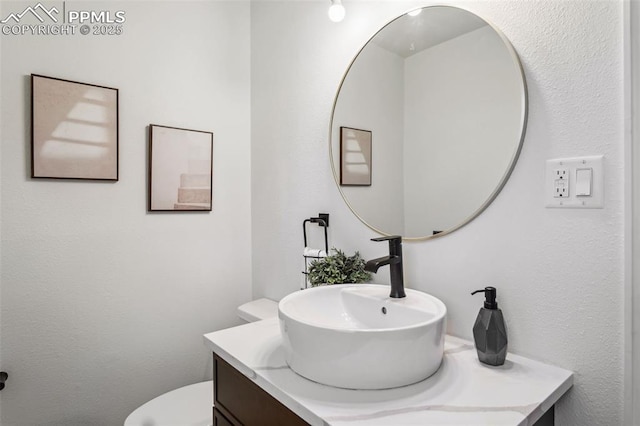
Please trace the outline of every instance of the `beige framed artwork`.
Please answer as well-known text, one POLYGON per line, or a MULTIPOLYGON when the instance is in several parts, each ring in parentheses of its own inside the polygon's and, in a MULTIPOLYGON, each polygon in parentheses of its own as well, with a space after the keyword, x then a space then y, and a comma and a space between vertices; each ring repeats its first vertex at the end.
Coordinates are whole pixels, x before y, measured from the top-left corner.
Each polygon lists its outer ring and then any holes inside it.
POLYGON ((31 79, 31 125, 32 129, 31 148, 31 178, 80 179, 118 181, 118 89, 32 74, 31 79))
POLYGON ((149 190, 148 207, 149 211, 175 211, 179 212, 194 211, 212 211, 212 193, 213 133, 151 124, 149 128, 149 190))
POLYGON ((370 186, 372 182, 372 131, 358 129, 347 127, 340 127, 340 186, 370 186))

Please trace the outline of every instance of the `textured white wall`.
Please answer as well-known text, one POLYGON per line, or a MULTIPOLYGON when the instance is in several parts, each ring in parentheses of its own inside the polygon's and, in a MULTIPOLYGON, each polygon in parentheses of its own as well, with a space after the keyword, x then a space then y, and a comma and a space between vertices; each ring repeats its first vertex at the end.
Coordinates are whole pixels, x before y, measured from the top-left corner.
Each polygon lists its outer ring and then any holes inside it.
POLYGON ((626 188, 632 201, 626 203, 626 234, 633 236, 626 241, 626 276, 627 280, 626 291, 632 297, 627 297, 625 306, 626 322, 625 336, 626 340, 625 379, 626 388, 625 399, 625 419, 628 424, 640 423, 640 309, 640 262, 637 255, 640 244, 640 189, 640 130, 640 113, 640 57, 637 53, 640 49, 640 4, 635 2, 626 4, 625 15, 629 21, 629 25, 625 30, 625 50, 627 62, 628 82, 632 89, 627 91, 627 104, 634 113, 629 119, 633 130, 627 134, 626 169, 626 188))
MULTIPOLYGON (((234 310, 251 295, 249 4, 243 1, 211 2, 74 2, 74 8, 125 10, 127 19, 122 36, 2 36, 1 98, 2 156, 2 245, 2 368, 12 376, 2 395, 2 425, 119 425, 134 408, 165 391, 212 377, 211 355, 201 342, 204 333, 239 323, 234 310), (32 72, 120 88, 120 182, 114 183, 30 180, 29 79, 32 72), (214 131, 214 196, 212 213, 147 214, 147 127, 150 123, 214 131)), ((1 15, 21 10, 34 2, 2 2, 1 15)))
MULTIPOLYGON (((510 350, 576 371, 575 386, 557 406, 557 425, 618 424, 622 423, 623 364, 623 145, 623 95, 622 2, 616 0, 571 2, 555 0, 521 1, 449 2, 467 8, 497 25, 508 37, 521 57, 528 83, 530 99, 529 126, 520 159, 508 183, 492 205, 474 221, 451 235, 425 242, 404 244, 406 285, 440 296, 449 308, 449 333, 468 338, 482 299, 469 296, 470 291, 490 284, 498 287, 498 297, 510 330, 510 350), (592 154, 605 154, 605 208, 600 210, 554 210, 544 208, 543 190, 545 159, 592 154)), ((367 241, 376 235, 362 224, 345 207, 333 182, 328 157, 329 118, 335 93, 343 72, 357 51, 380 26, 409 8, 430 4, 425 1, 349 2, 345 21, 337 25, 327 20, 325 1, 309 2, 260 2, 252 4, 252 198, 254 295, 280 298, 298 288, 302 263, 302 220, 323 211, 331 212, 330 243, 348 251, 359 249, 366 258, 384 254, 387 246, 367 241)), ((384 268, 375 280, 389 282, 384 268)))
MULTIPOLYGON (((1 225, 2 221, 2 198, 1 194, 2 172, 2 150, 0 146, 0 367, 2 364, 2 319, 2 268, 2 245, 1 243, 3 234, 1 225)), ((0 82, 1 84, 3 72, 1 64, 3 56, 2 55, 3 50, 1 41, 0 44, 0 82)), ((4 132, 3 134, 2 114, 0 112, 0 141, 3 141, 4 132)), ((2 399, 0 396, 0 421, 1 423, 2 399)), ((2 96, 2 87, 0 83, 0 96, 2 96)), ((2 9, 0 5, 0 13, 2 9)), ((0 107, 1 109, 1 102, 0 107)))

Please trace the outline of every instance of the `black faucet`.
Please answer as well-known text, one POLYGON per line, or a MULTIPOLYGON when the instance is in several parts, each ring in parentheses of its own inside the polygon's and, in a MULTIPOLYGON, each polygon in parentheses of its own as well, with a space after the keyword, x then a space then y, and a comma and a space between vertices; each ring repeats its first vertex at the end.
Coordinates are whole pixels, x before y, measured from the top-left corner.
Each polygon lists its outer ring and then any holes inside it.
POLYGON ((370 241, 389 241, 389 255, 367 261, 365 265, 365 270, 374 273, 376 273, 381 266, 388 265, 390 266, 390 279, 391 289, 390 298, 402 298, 406 297, 403 281, 402 245, 402 236, 389 236, 384 237, 374 238, 370 241))

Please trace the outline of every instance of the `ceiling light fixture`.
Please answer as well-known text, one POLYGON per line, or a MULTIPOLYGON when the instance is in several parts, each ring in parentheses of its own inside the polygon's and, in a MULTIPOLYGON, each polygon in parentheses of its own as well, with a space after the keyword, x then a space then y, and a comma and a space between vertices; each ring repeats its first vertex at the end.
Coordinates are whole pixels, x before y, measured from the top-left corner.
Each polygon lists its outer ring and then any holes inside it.
POLYGON ((339 22, 343 20, 345 16, 345 9, 343 5, 341 0, 331 0, 331 6, 329 7, 328 14, 330 20, 334 22, 339 22))

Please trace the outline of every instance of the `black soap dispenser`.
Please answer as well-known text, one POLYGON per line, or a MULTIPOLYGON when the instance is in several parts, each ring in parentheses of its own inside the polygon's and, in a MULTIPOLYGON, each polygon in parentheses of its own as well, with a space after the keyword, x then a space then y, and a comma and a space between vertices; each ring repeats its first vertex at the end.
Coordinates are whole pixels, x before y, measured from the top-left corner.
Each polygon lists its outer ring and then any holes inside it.
POLYGON ((507 332, 502 312, 498 307, 496 300, 496 289, 493 287, 485 287, 485 289, 475 291, 470 294, 474 295, 480 292, 484 292, 485 296, 484 307, 480 309, 478 316, 473 327, 473 333, 477 352, 479 360, 486 364, 494 366, 499 366, 504 364, 507 353, 507 332))

